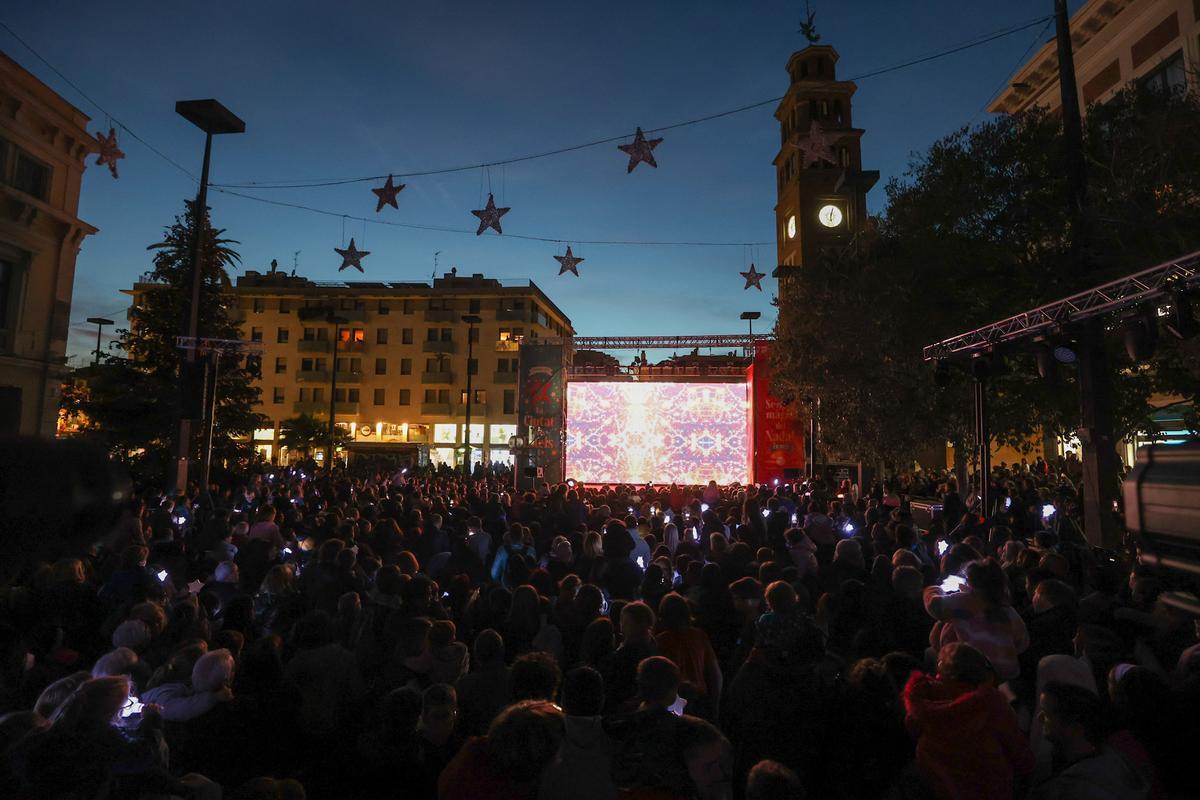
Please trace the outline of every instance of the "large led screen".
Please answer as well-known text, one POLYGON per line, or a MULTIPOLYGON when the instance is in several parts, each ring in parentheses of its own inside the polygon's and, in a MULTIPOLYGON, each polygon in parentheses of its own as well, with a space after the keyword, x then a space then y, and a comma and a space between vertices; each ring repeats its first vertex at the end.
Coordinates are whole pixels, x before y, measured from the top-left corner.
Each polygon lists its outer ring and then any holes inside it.
POLYGON ((591 483, 670 483, 693 484, 745 482, 748 474, 748 400, 746 383, 693 384, 683 383, 594 382, 572 381, 567 388, 566 474, 579 481, 591 483))

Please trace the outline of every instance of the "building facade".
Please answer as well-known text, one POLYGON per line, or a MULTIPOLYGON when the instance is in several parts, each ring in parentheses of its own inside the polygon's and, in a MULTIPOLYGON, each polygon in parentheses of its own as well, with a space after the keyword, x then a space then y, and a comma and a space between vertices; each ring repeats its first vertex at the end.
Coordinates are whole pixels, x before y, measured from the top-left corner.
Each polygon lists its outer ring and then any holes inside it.
MULTIPOLYGON (((247 271, 230 290, 237 305, 233 312, 243 339, 262 343, 259 411, 272 421, 254 434, 256 448, 269 461, 283 464, 298 457, 280 444, 280 423, 302 413, 328 420, 332 400, 336 423, 348 436, 345 447, 352 456, 375 455, 428 458, 435 463, 456 463, 456 448, 466 442, 467 377, 470 370, 472 461, 511 462, 508 439, 517 433, 518 346, 521 340, 574 335, 569 318, 532 282, 509 286, 478 273, 467 277, 449 273, 428 283, 314 281, 280 272, 247 271), (473 325, 462 319, 472 314, 482 321, 473 325), (345 320, 335 325, 330 316, 345 320)), ((135 305, 141 293, 162 288, 154 283, 138 283, 131 292, 135 305)), ((313 455, 323 462, 323 449, 313 455)))
MULTIPOLYGON (((1180 89, 1190 84, 1193 91, 1200 90, 1200 0, 1089 0, 1071 17, 1070 24, 1079 98, 1082 109, 1095 102, 1103 102, 1132 82, 1160 89, 1180 89)), ((991 112, 1017 113, 1037 105, 1055 111, 1061 104, 1056 42, 1052 38, 1014 74, 1007 89, 989 105, 991 112)))
POLYGON ((781 144, 775 160, 778 202, 776 206, 777 264, 774 274, 780 281, 780 300, 789 300, 788 274, 822 258, 855 245, 856 237, 868 224, 866 194, 879 179, 879 172, 862 170, 861 139, 864 132, 852 124, 852 97, 857 87, 852 81, 839 81, 836 76, 837 51, 831 46, 813 45, 793 54, 786 65, 791 85, 774 113, 780 124, 781 144))
POLYGON ((90 119, 5 55, 0 52, 0 435, 55 436, 60 386, 68 372, 65 359, 69 328, 76 258, 84 238, 97 230, 77 217, 85 156, 90 152, 93 140, 85 128, 90 119))

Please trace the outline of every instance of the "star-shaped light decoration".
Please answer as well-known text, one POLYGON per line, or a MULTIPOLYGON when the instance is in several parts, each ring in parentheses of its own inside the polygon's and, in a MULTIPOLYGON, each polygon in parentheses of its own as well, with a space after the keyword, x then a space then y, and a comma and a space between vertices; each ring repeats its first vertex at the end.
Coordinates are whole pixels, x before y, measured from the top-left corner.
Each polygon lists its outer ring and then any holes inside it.
POLYGON ((560 270, 558 274, 561 275, 569 271, 579 277, 578 268, 578 264, 585 260, 584 258, 574 257, 570 246, 569 245, 564 256, 555 255, 554 257, 560 264, 560 270))
POLYGON ((627 173, 631 173, 640 162, 646 162, 650 167, 658 168, 652 152, 663 140, 661 137, 647 140, 639 126, 635 134, 634 143, 618 145, 618 149, 628 154, 629 158, 627 173))
POLYGON ((480 222, 477 232, 477 236, 482 234, 489 227, 494 229, 498 233, 503 234, 500 221, 502 216, 510 211, 510 207, 505 207, 499 208, 495 205, 493 196, 490 192, 486 208, 478 210, 472 210, 471 213, 479 218, 480 222))
POLYGON ((377 195, 378 200, 376 212, 380 212, 385 205, 390 205, 398 210, 397 197, 400 191, 404 189, 406 185, 404 184, 395 185, 393 182, 393 176, 389 174, 384 187, 372 188, 371 191, 377 195))
POLYGON ((748 271, 738 273, 746 280, 744 290, 747 290, 753 286, 760 291, 763 291, 760 283, 762 278, 766 276, 766 273, 757 272, 754 264, 752 263, 748 271))
POLYGON ((94 132, 95 144, 99 151, 96 165, 103 165, 107 164, 114 178, 118 178, 117 160, 124 158, 125 154, 118 148, 114 128, 110 128, 108 135, 104 136, 94 132))
POLYGON ((343 262, 339 268, 339 272, 347 268, 352 266, 362 272, 364 272, 361 262, 362 258, 369 254, 370 251, 362 251, 356 249, 354 237, 352 238, 348 249, 334 248, 337 253, 342 256, 343 262))
POLYGON ((836 156, 833 149, 833 145, 839 137, 827 135, 818 122, 813 119, 807 137, 794 143, 794 146, 801 150, 804 155, 802 166, 806 167, 813 163, 824 161, 831 163, 836 163, 836 156))

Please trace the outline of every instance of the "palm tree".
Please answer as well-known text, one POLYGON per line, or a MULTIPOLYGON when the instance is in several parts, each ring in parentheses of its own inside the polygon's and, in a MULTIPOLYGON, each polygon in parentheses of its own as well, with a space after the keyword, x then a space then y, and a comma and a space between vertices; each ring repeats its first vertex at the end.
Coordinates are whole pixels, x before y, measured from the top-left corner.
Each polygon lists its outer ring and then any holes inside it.
MULTIPOLYGON (((326 422, 310 414, 304 413, 292 418, 284 420, 280 423, 280 445, 292 451, 307 455, 314 449, 328 444, 328 427, 326 422)), ((335 444, 343 443, 347 438, 344 430, 335 427, 335 444)))

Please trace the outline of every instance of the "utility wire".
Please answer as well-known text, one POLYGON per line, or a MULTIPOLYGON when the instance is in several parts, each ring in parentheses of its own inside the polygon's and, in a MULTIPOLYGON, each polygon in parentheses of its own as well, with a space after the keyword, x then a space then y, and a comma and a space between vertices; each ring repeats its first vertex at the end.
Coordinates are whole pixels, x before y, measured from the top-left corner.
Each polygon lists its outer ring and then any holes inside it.
MULTIPOLYGON (((271 205, 303 210, 332 217, 355 220, 367 223, 418 230, 476 235, 476 230, 398 222, 339 213, 300 204, 259 197, 223 188, 212 186, 214 190, 224 194, 271 205)), ((584 240, 576 238, 559 238, 505 233, 502 238, 563 244, 612 245, 738 247, 744 247, 750 245, 771 245, 775 242, 737 242, 681 241, 620 240, 584 240)))
MULTIPOLYGON (((539 159, 627 140, 634 134, 626 133, 580 144, 500 160, 410 172, 392 172, 392 176, 407 178, 446 174, 487 168, 539 159)), ((952 48, 847 78, 846 81, 856 81, 879 76, 948 56, 1006 37, 1052 20, 1054 16, 1048 15, 975 38, 952 48)), ((209 183, 213 187, 252 189, 288 189, 324 187, 383 180, 386 174, 360 177, 325 180, 286 180, 237 183, 209 183)), ((645 134, 654 134, 708 122, 780 102, 784 95, 704 116, 645 130, 645 134)))
POLYGON ((10 27, 0 20, 0 26, 29 52, 89 103, 107 117, 114 124, 161 158, 189 177, 194 182, 198 182, 199 178, 177 162, 166 155, 137 134, 98 103, 52 64, 10 27))

